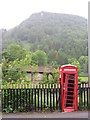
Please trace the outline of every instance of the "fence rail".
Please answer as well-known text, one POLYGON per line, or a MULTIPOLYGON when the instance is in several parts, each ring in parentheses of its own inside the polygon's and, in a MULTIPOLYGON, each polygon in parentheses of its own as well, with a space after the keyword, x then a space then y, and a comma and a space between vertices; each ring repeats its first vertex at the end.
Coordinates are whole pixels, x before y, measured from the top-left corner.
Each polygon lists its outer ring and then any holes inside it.
MULTIPOLYGON (((87 111, 88 107, 90 107, 89 104, 90 104, 89 100, 90 100, 90 98, 89 98, 90 96, 89 95, 90 95, 90 87, 89 84, 86 83, 81 83, 81 84, 79 84, 79 89, 78 89, 78 98, 80 99, 78 100, 79 102, 78 103, 80 104, 78 105, 80 110, 84 109, 85 110, 86 109, 87 111)), ((90 109, 90 108, 89 109, 90 109)))
MULTIPOLYGON (((48 110, 52 111, 59 110, 61 109, 60 100, 60 86, 56 84, 57 85, 52 84, 54 85, 49 84, 51 85, 47 85, 43 84, 45 85, 36 85, 28 86, 30 85, 22 86, 23 85, 15 86, 10 86, 10 88, 6 87, 5 89, 5 87, 1 89, 2 95, 2 112, 11 112, 20 111, 18 112, 27 111, 25 112, 32 111, 43 111, 48 110)), ((84 84, 79 84, 78 95, 78 107, 81 111, 83 109, 87 109, 89 104, 89 98, 90 86, 89 88, 88 84, 82 83, 84 84)))

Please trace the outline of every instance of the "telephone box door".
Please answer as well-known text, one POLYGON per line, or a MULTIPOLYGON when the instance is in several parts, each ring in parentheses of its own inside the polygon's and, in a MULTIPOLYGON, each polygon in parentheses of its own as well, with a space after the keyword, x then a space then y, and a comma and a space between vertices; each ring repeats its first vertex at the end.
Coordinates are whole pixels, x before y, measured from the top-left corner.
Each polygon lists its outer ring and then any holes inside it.
POLYGON ((63 105, 63 111, 65 112, 66 111, 71 112, 69 111, 74 111, 75 110, 74 106, 75 108, 75 74, 65 74, 65 81, 63 85, 63 92, 64 102, 63 100, 64 104, 63 102, 64 107, 63 105))

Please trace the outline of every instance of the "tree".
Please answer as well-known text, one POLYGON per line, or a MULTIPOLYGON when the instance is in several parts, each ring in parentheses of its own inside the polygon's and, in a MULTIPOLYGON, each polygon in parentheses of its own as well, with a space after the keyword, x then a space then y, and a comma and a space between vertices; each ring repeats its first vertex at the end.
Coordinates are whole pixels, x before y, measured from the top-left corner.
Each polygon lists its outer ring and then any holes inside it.
POLYGON ((44 51, 38 50, 37 51, 33 53, 32 58, 32 62, 38 65, 39 66, 43 66, 47 65, 47 55, 44 51))
POLYGON ((3 83, 10 82, 15 82, 19 81, 19 82, 26 79, 25 73, 21 70, 18 68, 25 66, 29 66, 31 65, 32 57, 32 53, 28 51, 27 51, 18 45, 11 45, 3 52, 2 65, 2 75, 3 83))
POLYGON ((56 62, 58 61, 53 61, 48 65, 55 67, 55 68, 59 68, 60 65, 56 62))
POLYGON ((9 61, 13 61, 17 59, 20 60, 25 58, 26 56, 26 50, 23 48, 19 46, 21 45, 15 44, 11 44, 11 45, 7 47, 7 49, 3 51, 2 56, 6 58, 4 59, 8 59, 9 61))
POLYGON ((78 72, 80 75, 81 71, 81 67, 79 61, 75 58, 70 58, 69 60, 68 58, 68 63, 73 65, 77 66, 79 71, 78 72))
POLYGON ((8 81, 8 83, 11 82, 9 83, 14 82, 20 81, 19 82, 23 80, 25 80, 25 74, 26 73, 22 72, 23 71, 19 69, 19 61, 18 60, 14 61, 8 61, 8 59, 3 58, 2 63, 2 84, 6 84, 8 81))
POLYGON ((88 71, 87 67, 88 69, 88 57, 86 56, 81 56, 79 59, 80 64, 81 68, 81 70, 83 73, 87 73, 88 71))

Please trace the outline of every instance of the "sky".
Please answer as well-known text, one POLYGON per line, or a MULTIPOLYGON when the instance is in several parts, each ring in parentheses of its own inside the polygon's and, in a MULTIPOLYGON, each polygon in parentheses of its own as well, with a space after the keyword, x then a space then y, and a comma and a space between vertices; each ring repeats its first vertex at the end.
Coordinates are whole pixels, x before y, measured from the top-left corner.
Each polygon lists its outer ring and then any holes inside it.
POLYGON ((7 29, 7 30, 12 28, 18 25, 24 20, 28 18, 29 18, 32 13, 35 13, 43 11, 49 12, 60 13, 71 14, 81 16, 86 18, 87 20, 88 18, 88 3, 90 0, 0 0, 0 29, 3 28, 3 29, 7 29))

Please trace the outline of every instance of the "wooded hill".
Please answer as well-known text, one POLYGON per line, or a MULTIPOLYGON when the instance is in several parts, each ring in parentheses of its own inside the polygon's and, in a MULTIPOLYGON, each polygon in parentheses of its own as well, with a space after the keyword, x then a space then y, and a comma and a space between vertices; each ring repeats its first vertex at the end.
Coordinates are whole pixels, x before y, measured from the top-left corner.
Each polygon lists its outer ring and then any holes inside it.
POLYGON ((3 32, 3 42, 2 40, 3 45, 3 49, 5 48, 12 43, 18 43, 25 48, 33 52, 37 50, 43 50, 48 56, 48 63, 52 63, 50 62, 55 61, 60 65, 68 63, 68 59, 71 58, 76 58, 77 60, 82 56, 87 56, 87 35, 88 37, 87 30, 87 19, 84 18, 79 16, 66 14, 53 13, 45 12, 41 11, 43 12, 32 14, 29 18, 25 20, 19 25, 12 29, 3 32))

